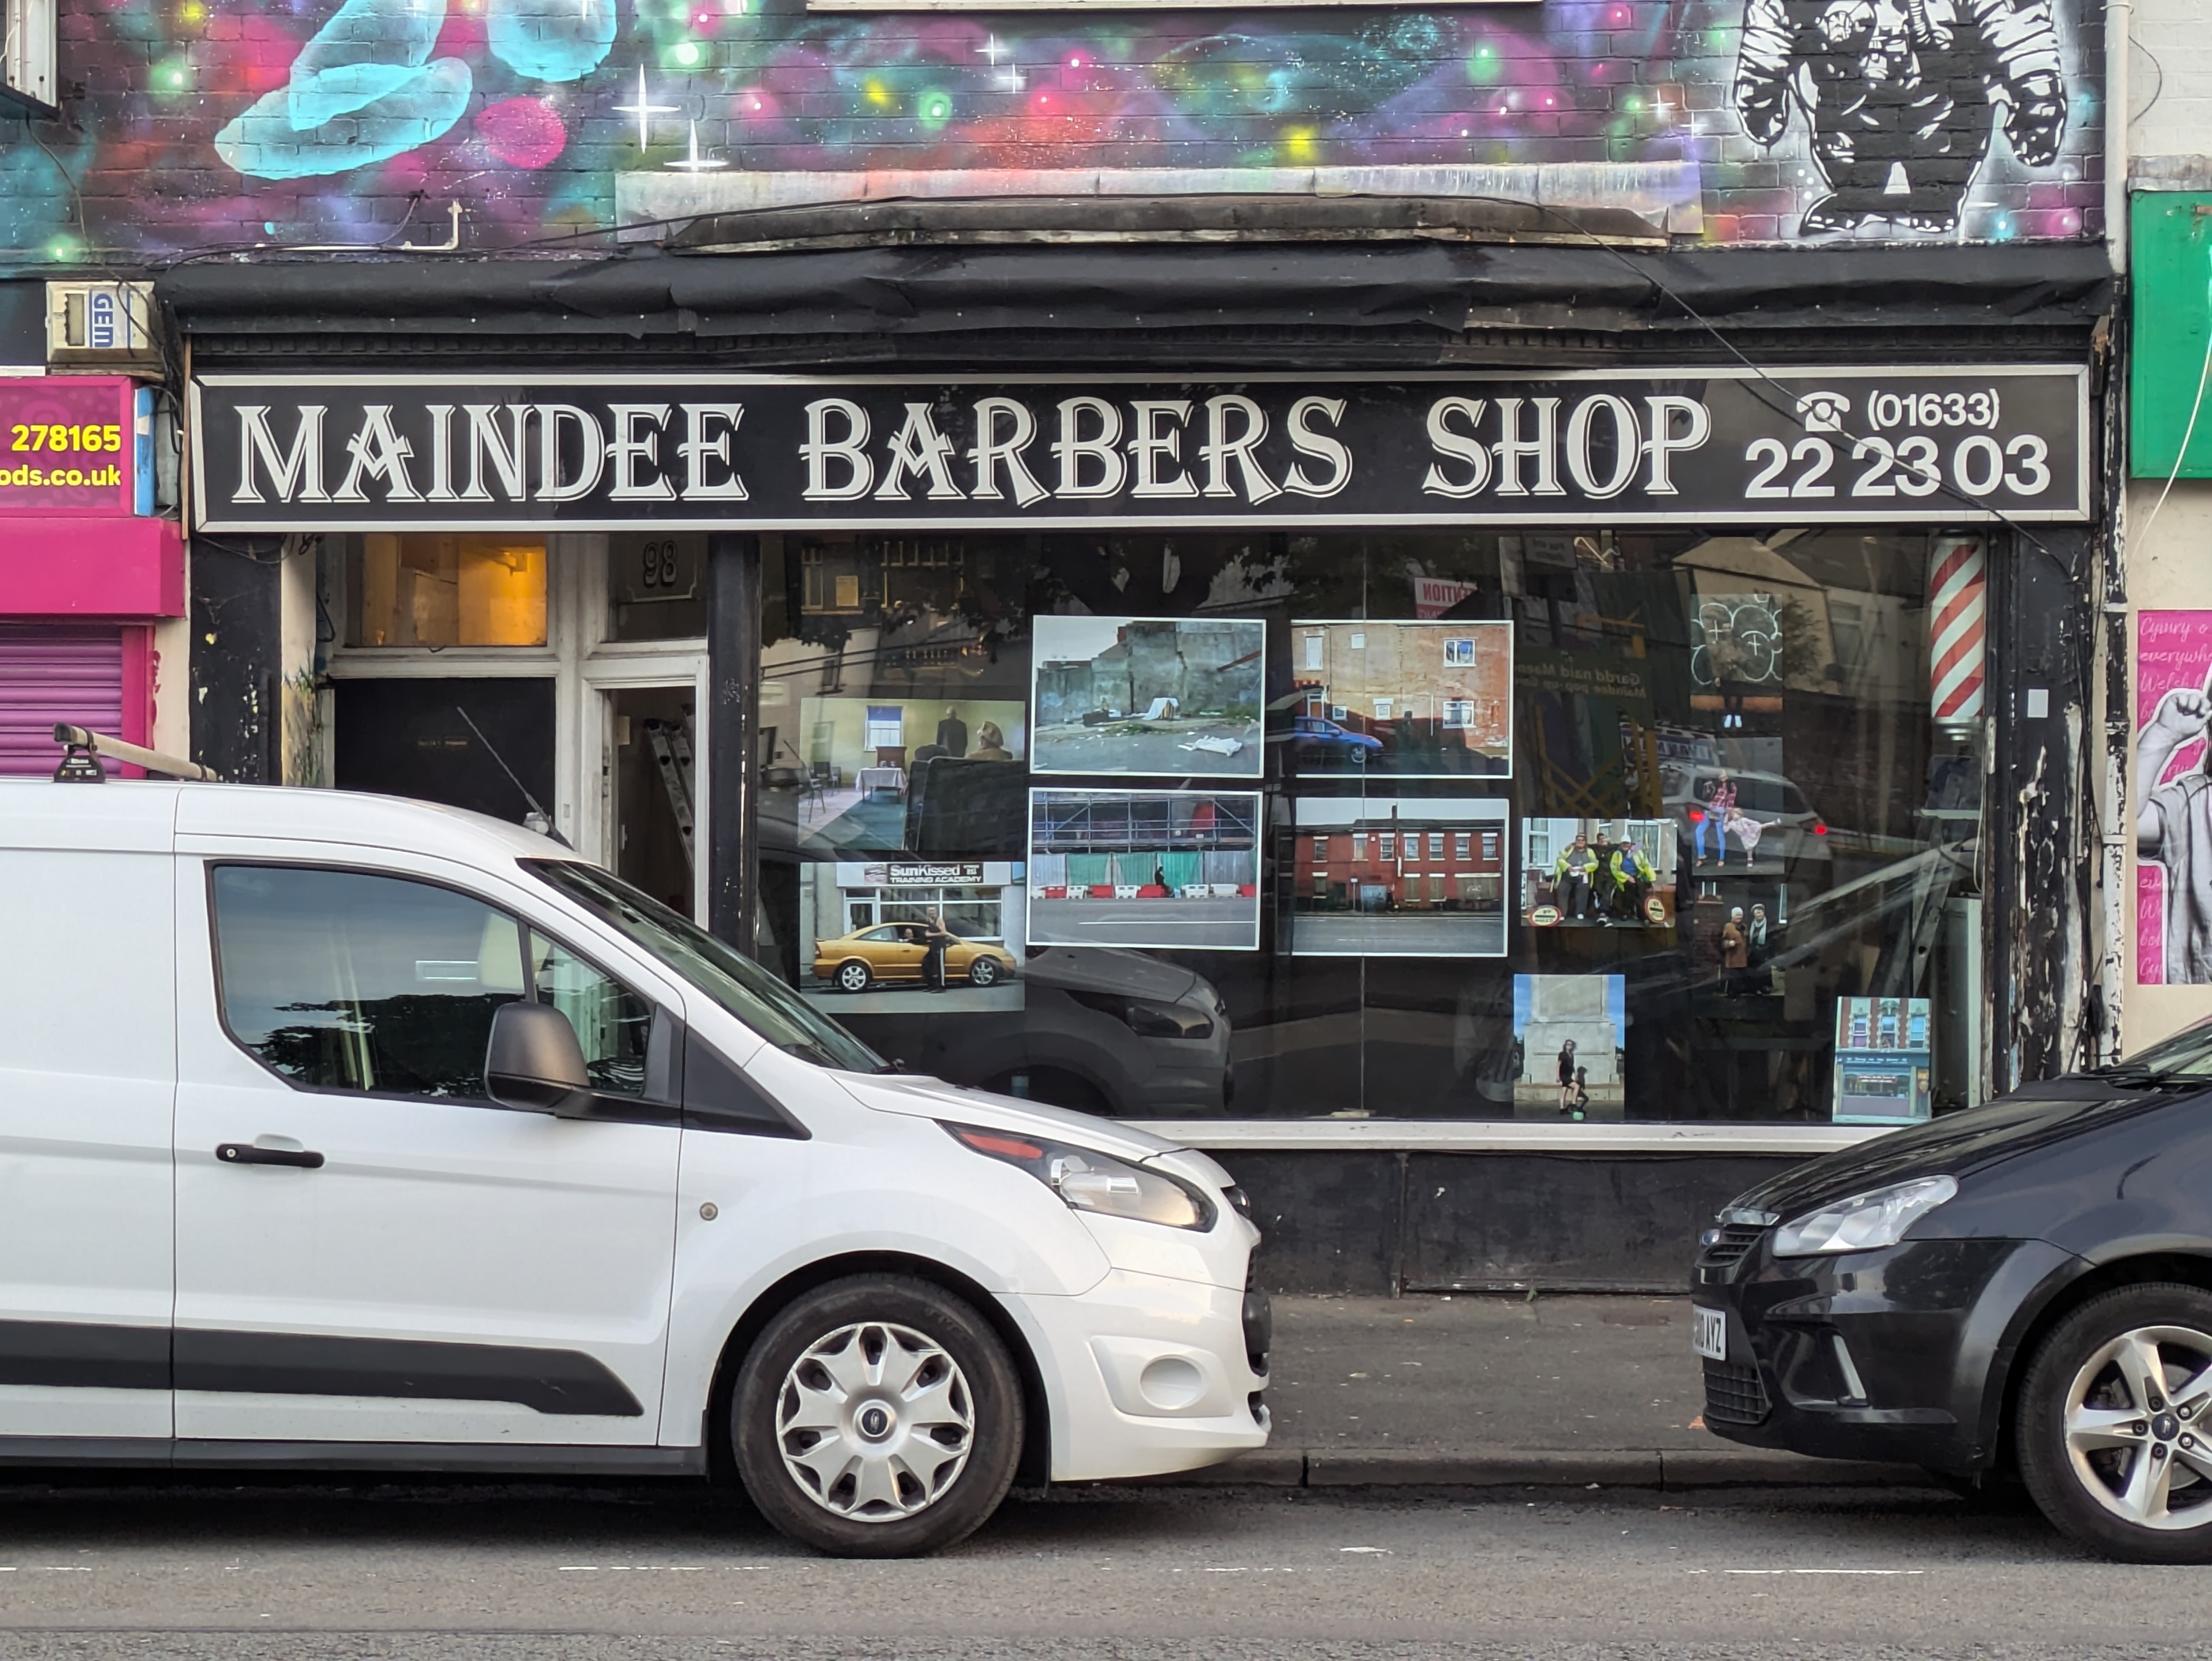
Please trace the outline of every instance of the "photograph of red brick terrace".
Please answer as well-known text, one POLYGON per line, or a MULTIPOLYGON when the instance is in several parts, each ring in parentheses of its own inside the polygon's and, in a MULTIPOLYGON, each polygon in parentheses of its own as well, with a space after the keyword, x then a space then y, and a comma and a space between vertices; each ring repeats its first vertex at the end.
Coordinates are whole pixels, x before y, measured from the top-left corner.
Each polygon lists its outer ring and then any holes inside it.
POLYGON ((1300 800, 1296 803, 1290 951, 1296 956, 1494 957, 1505 952, 1506 927, 1504 897, 1509 804, 1502 800, 1346 798, 1300 800))
POLYGON ((1255 793, 1036 789, 1031 790, 1027 943, 1032 946, 1101 946, 1157 949, 1256 950, 1259 943, 1258 832, 1261 798, 1255 793))

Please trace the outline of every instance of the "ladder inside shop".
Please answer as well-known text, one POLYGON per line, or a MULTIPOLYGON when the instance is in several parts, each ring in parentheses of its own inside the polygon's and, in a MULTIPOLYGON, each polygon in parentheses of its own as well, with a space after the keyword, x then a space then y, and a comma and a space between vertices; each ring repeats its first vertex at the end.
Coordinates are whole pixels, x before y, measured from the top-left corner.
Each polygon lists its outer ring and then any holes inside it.
POLYGON ((671 804, 688 862, 695 864, 694 838, 693 753, 689 717, 680 721, 646 721, 643 727, 671 804))

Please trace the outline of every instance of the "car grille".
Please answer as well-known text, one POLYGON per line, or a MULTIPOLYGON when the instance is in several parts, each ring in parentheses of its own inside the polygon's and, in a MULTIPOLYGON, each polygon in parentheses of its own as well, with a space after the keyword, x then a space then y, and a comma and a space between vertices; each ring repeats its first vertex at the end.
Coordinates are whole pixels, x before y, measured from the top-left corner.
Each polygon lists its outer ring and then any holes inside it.
POLYGON ((1717 1237, 1703 1249, 1698 1262, 1700 1267, 1725 1267, 1739 1262, 1766 1232, 1765 1226, 1728 1225, 1717 1231, 1717 1237))
POLYGON ((1757 1366, 1741 1363, 1715 1361, 1709 1359, 1704 1362, 1705 1392, 1705 1417, 1735 1424, 1758 1424, 1766 1417, 1771 1409, 1757 1366))
POLYGON ((1271 1298, 1265 1289, 1248 1282, 1242 1309, 1242 1323, 1249 1366, 1255 1375, 1267 1378, 1273 1329, 1271 1298))

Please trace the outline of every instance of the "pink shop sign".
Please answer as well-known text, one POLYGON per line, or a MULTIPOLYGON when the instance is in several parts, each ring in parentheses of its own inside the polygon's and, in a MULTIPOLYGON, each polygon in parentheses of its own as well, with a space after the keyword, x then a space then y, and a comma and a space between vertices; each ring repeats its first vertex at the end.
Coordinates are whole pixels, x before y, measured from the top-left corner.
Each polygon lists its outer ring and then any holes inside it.
POLYGON ((2212 765, 2206 733, 2212 723, 2212 611, 2143 611, 2138 614, 2136 654, 2135 832, 2138 854, 2136 979, 2142 984, 2212 984, 2212 765))
POLYGON ((118 376, 0 377, 0 518, 131 514, 138 507, 139 450, 137 387, 129 379, 118 376))

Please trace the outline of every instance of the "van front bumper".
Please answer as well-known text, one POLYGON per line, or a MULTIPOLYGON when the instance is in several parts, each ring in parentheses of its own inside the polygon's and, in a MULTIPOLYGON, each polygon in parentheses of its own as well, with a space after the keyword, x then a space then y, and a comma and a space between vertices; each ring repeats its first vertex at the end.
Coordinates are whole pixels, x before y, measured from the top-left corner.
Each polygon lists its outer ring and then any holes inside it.
POLYGON ((1000 1301, 1029 1338, 1044 1384, 1051 1419, 1050 1479, 1060 1482, 1092 1481, 1166 1474, 1201 1468, 1267 1441, 1265 1358, 1249 1348, 1248 1335, 1265 1342, 1265 1294, 1116 1269, 1088 1293, 1073 1297, 1002 1293, 1000 1301))

